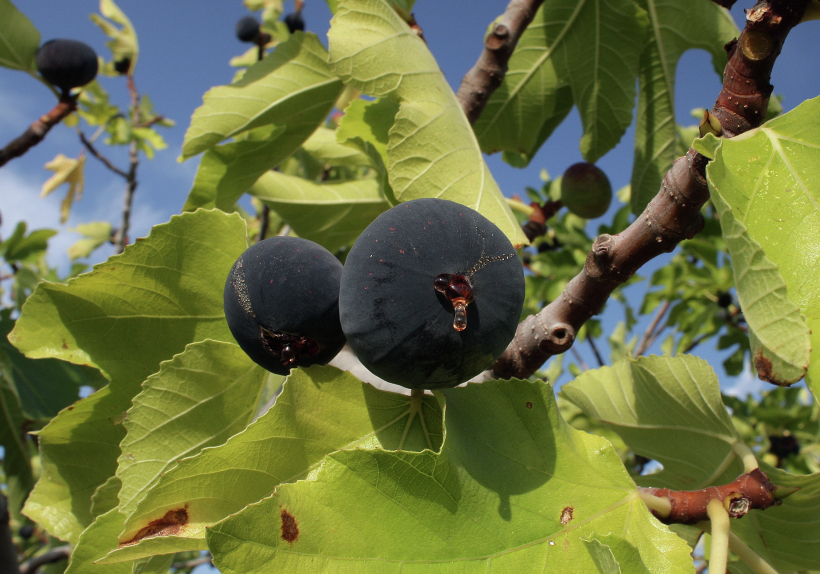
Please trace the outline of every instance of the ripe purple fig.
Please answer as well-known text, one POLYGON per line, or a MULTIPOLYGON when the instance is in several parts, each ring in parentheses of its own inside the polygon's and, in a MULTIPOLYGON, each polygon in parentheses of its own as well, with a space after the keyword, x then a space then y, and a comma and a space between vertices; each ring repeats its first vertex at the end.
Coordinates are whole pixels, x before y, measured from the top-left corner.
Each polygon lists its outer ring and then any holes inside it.
POLYGON ((292 368, 327 363, 344 347, 345 338, 341 328, 338 303, 342 264, 328 251, 312 241, 291 237, 274 237, 254 244, 238 258, 227 277, 224 294, 224 309, 230 330, 239 345, 253 361, 271 372, 286 375, 292 368))
POLYGON ((512 244, 496 225, 474 210, 450 201, 427 198, 403 203, 380 215, 360 236, 347 256, 341 285, 340 310, 343 329, 350 345, 363 365, 376 375, 392 383, 415 389, 451 387, 468 380, 488 368, 504 351, 516 332, 524 302, 524 278, 522 264, 512 244))
POLYGON ((51 84, 60 88, 63 92, 67 92, 73 88, 86 85, 96 77, 98 70, 98 58, 94 50, 86 44, 78 41, 67 39, 56 39, 48 41, 40 47, 36 56, 36 66, 42 77, 51 84))

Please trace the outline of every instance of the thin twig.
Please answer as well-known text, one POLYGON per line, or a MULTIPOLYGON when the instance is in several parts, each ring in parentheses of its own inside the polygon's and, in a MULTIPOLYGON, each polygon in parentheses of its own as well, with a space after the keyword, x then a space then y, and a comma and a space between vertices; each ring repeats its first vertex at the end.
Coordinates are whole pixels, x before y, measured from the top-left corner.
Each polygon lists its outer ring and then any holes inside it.
POLYGON ((485 40, 484 48, 476 63, 464 77, 456 95, 464 112, 471 124, 475 123, 492 94, 501 84, 507 71, 509 60, 523 32, 532 21, 543 0, 511 0, 500 20, 485 40))
POLYGON ((665 315, 671 303, 668 299, 660 307, 651 323, 644 333, 641 341, 635 354, 636 358, 640 356, 651 346, 665 326, 660 329, 656 335, 655 331, 661 320, 665 315))
POLYGON ((128 180, 128 174, 115 166, 93 146, 90 140, 87 139, 82 131, 78 131, 79 136, 82 143, 91 154, 100 161, 111 171, 127 180, 128 180))
POLYGON ((582 370, 587 371, 585 370, 589 370, 589 366, 587 364, 581 356, 579 352, 573 347, 571 350, 575 358, 582 370))
POLYGON ((603 367, 605 363, 604 362, 595 342, 592 336, 588 332, 587 339, 591 348, 592 348, 593 352, 598 363, 599 367, 603 367))
POLYGON ((71 545, 64 545, 52 549, 21 564, 20 569, 20 574, 33 574, 42 566, 66 560, 70 557, 72 550, 71 545))
POLYGON ((260 215, 260 227, 259 232, 257 237, 257 241, 261 241, 265 239, 268 231, 270 216, 270 207, 264 203, 260 215))
MULTIPOLYGON (((115 235, 115 253, 122 253, 127 243, 128 232, 129 228, 134 194, 138 184, 136 177, 137 170, 139 163, 138 147, 136 140, 132 140, 129 147, 129 168, 126 179, 127 183, 126 192, 124 197, 121 223, 115 235)), ((128 88, 131 100, 130 106, 133 125, 139 125, 141 117, 139 106, 139 95, 132 76, 129 72, 127 79, 128 88)))
POLYGON ((77 97, 63 96, 55 107, 36 121, 20 136, 11 142, 4 148, 0 150, 0 168, 10 160, 23 155, 31 148, 43 140, 52 127, 58 123, 77 108, 77 97))

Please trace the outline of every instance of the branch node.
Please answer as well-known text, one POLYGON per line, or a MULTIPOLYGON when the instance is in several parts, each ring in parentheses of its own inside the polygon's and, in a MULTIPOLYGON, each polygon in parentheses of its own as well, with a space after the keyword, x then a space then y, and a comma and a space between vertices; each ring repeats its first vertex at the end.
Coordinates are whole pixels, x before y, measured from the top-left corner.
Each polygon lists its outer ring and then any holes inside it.
POLYGON ((748 513, 751 508, 752 500, 741 493, 737 492, 732 493, 724 499, 724 505, 731 518, 739 518, 748 513))

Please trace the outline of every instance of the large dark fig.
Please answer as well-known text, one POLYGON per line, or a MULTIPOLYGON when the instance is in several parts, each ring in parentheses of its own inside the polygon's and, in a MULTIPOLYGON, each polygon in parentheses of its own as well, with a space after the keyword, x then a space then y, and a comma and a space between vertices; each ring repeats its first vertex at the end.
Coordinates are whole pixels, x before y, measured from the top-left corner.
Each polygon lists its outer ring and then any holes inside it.
POLYGON ((485 370, 501 355, 515 334, 524 302, 524 278, 522 264, 511 243, 496 225, 474 210, 450 201, 435 199, 420 199, 401 204, 380 215, 360 236, 347 256, 340 295, 340 309, 342 325, 349 343, 359 359, 371 372, 390 382, 412 388, 438 388, 458 385, 485 370))
POLYGON ((285 375, 293 368, 327 363, 344 347, 345 339, 340 323, 338 301, 343 265, 328 251, 312 241, 290 237, 274 237, 254 244, 238 258, 227 277, 224 293, 224 308, 229 327, 238 344, 253 361, 272 372, 285 375))
POLYGON ((605 214, 609 207, 612 197, 612 190, 611 185, 605 173, 592 163, 581 162, 572 165, 564 173, 561 179, 561 200, 570 212, 587 219, 597 218, 605 214))
POLYGON ((236 25, 236 35, 239 40, 243 42, 255 42, 260 32, 260 25, 257 19, 251 16, 246 16, 239 20, 236 25))
POLYGON ((78 41, 67 39, 56 39, 48 41, 40 47, 36 56, 36 66, 43 78, 50 83, 58 87, 64 92, 76 87, 84 86, 90 82, 96 77, 98 70, 98 58, 94 50, 86 44, 78 41))

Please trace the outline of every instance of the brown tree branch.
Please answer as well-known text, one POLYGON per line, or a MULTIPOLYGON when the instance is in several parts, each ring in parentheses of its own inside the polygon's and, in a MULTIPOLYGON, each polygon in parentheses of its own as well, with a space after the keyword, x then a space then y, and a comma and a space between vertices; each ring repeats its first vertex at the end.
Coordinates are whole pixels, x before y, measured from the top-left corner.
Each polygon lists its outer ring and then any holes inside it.
MULTIPOLYGON (((571 347, 581 326, 591 317, 600 312, 613 290, 630 278, 641 266, 656 256, 673 250, 680 241, 691 238, 702 229, 704 222, 699 208, 710 198, 705 179, 706 159, 691 148, 686 156, 677 159, 664 177, 660 191, 643 212, 626 230, 615 236, 601 235, 595 241, 581 273, 571 280, 560 297, 521 323, 513 340, 492 368, 494 378, 529 377, 550 357, 566 351, 571 347)), ((762 123, 772 89, 769 82, 772 68, 788 33, 801 19, 808 0, 770 0, 760 2, 747 12, 746 26, 738 41, 727 44, 729 61, 725 69, 723 86, 711 113, 721 123, 723 137, 735 136, 762 123)))
POLYGON ((471 124, 475 123, 493 92, 501 85, 507 70, 508 62, 522 33, 532 21, 543 0, 511 0, 502 17, 485 40, 485 47, 477 62, 464 77, 456 95, 465 113, 471 124))
POLYGON ((43 140, 51 128, 76 109, 77 103, 75 97, 63 96, 55 107, 36 121, 20 136, 11 142, 4 148, 0 150, 0 168, 10 160, 24 154, 31 148, 43 140))
POLYGON ((664 488, 638 487, 639 493, 667 500, 668 508, 659 509, 657 505, 649 504, 651 512, 663 523, 694 524, 707 519, 707 506, 710 501, 716 499, 722 502, 732 518, 740 518, 753 509, 763 510, 782 503, 782 499, 795 492, 794 488, 778 487, 770 482, 764 472, 759 469, 743 474, 731 483, 695 491, 675 490, 664 488))

